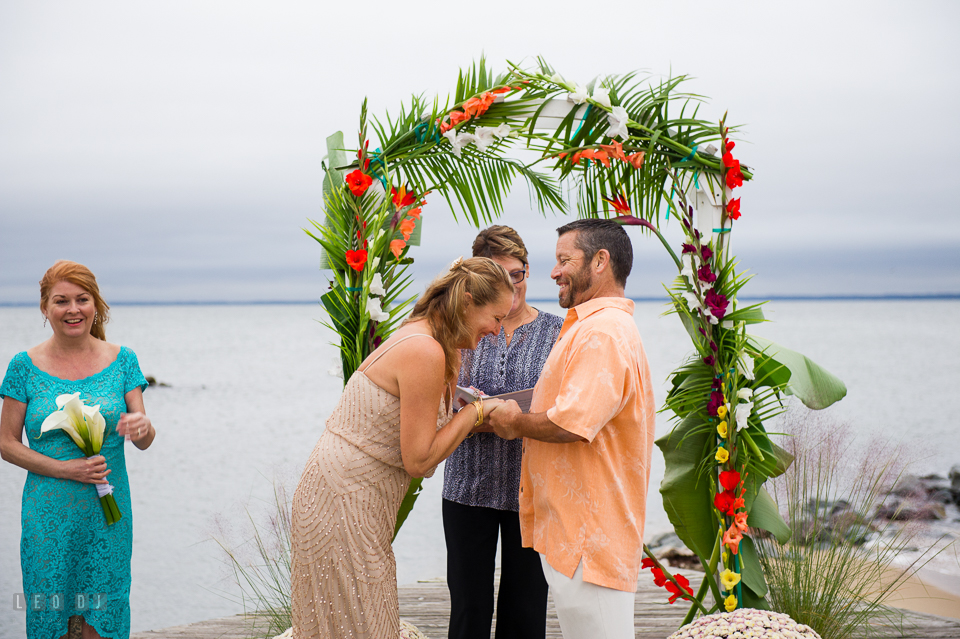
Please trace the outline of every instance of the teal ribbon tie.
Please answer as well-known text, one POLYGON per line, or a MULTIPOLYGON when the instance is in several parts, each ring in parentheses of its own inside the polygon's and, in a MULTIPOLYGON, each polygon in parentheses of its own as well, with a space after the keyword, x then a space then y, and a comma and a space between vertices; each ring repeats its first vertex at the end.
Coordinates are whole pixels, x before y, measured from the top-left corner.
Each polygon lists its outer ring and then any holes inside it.
MULTIPOLYGON (((429 130, 430 126, 429 122, 422 122, 415 127, 414 128, 415 139, 420 143, 427 141, 427 131, 429 130)), ((433 135, 429 140, 435 143, 441 143, 442 137, 438 128, 433 128, 433 135)))
POLYGON ((362 292, 363 288, 364 287, 348 287, 345 289, 349 292, 362 292))
POLYGON ((689 154, 680 161, 682 162, 686 162, 693 159, 696 156, 698 148, 698 145, 695 145, 689 154))
POLYGON ((371 166, 370 173, 380 181, 384 188, 385 192, 389 193, 388 185, 383 174, 386 170, 386 166, 384 161, 382 158, 382 150, 378 147, 374 151, 369 153, 368 155, 371 161, 371 166), (382 170, 378 170, 374 168, 378 163, 382 170))
POLYGON ((579 124, 576 130, 573 135, 573 138, 576 138, 580 132, 592 109, 593 105, 588 103, 587 107, 582 118, 581 119, 579 124))

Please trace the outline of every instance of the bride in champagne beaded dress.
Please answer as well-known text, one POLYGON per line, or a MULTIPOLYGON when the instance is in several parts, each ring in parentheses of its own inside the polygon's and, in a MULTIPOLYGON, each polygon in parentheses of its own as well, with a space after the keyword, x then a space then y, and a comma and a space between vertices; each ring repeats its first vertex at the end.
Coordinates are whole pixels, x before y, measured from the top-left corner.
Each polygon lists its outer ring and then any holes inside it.
POLYGON ((450 407, 451 385, 459 368, 459 348, 475 348, 482 336, 499 333, 503 317, 509 312, 513 298, 510 277, 500 266, 484 257, 456 262, 449 272, 431 283, 402 327, 362 364, 349 379, 341 397, 307 463, 293 499, 291 542, 292 636, 298 639, 389 639, 405 636, 399 616, 395 558, 391 546, 398 509, 413 476, 429 476, 472 430, 483 425, 483 410, 488 414, 502 402, 489 400, 469 405, 454 415, 450 407))

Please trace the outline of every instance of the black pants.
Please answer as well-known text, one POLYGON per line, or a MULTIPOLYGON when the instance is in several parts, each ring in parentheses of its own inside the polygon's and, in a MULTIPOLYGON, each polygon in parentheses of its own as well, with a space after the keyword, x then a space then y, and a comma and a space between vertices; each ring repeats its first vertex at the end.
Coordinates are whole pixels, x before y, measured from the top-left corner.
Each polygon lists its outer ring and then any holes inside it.
POLYGON ((490 639, 494 599, 494 582, 497 542, 501 537, 501 574, 497 605, 496 639, 541 639, 545 636, 546 614, 548 587, 543 575, 539 554, 531 548, 522 548, 518 513, 490 508, 467 506, 444 499, 442 503, 443 522, 447 551, 447 580, 451 598, 450 639, 490 639))

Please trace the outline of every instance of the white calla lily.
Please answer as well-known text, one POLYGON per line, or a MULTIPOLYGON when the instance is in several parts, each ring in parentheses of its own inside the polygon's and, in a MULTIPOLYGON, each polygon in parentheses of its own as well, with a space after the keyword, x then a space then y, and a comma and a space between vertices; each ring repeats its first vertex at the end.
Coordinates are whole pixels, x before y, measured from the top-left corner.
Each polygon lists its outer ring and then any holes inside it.
POLYGON ((103 444, 105 430, 106 426, 105 421, 100 411, 100 404, 92 407, 83 405, 82 408, 86 422, 91 444, 91 450, 93 454, 99 453, 103 444))
POLYGON ((620 106, 612 106, 612 112, 607 114, 607 117, 609 126, 604 135, 614 138, 618 136, 625 140, 629 139, 629 133, 627 125, 629 117, 624 107, 620 106))
POLYGON ((379 322, 389 320, 390 316, 389 313, 385 312, 381 309, 380 301, 376 298, 370 297, 367 301, 366 309, 370 316, 371 320, 379 322))
POLYGON ((749 401, 753 395, 753 389, 749 388, 741 388, 737 393, 737 398, 749 401))
POLYGON ((584 104, 589 96, 587 89, 582 85, 576 83, 574 92, 568 94, 567 100, 577 105, 581 105, 584 104))
POLYGON ((382 277, 380 273, 375 273, 372 278, 369 290, 370 294, 378 295, 382 296, 385 295, 385 290, 383 286, 382 277))
POLYGON ((609 95, 609 90, 605 88, 599 87, 594 89, 592 99, 602 106, 603 106, 609 109, 612 107, 609 95))
POLYGON ((83 413, 83 404, 79 398, 80 392, 61 395, 55 399, 59 410, 52 412, 41 425, 41 434, 54 430, 63 430, 74 442, 80 448, 85 451, 87 450, 86 440, 87 428, 83 413))

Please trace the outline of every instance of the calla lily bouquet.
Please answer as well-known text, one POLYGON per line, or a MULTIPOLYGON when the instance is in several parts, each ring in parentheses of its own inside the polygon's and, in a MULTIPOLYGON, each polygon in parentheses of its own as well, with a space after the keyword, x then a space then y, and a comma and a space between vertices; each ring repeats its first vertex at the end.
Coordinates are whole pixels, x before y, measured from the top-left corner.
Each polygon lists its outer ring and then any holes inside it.
MULTIPOLYGON (((78 393, 59 395, 56 399, 57 410, 50 414, 41 425, 41 434, 54 430, 62 430, 67 434, 88 458, 98 454, 102 447, 106 424, 98 406, 86 406, 78 393)), ((111 484, 95 484, 102 508, 108 525, 114 524, 123 517, 112 494, 113 488, 111 484)))

